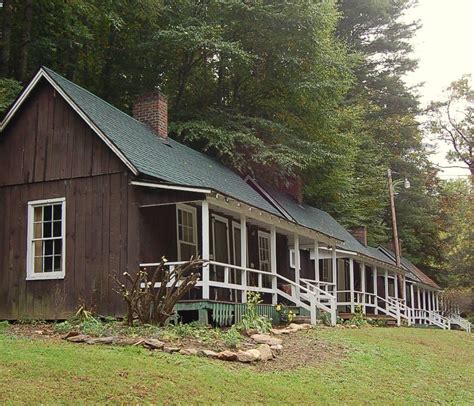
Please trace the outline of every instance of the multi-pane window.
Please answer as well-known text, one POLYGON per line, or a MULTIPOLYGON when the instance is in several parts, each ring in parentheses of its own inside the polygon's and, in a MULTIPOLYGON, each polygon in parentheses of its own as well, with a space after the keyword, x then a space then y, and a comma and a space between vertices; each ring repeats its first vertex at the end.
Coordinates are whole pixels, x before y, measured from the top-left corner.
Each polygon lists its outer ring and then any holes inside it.
POLYGON ((196 210, 193 206, 182 205, 177 207, 177 223, 178 245, 178 261, 188 261, 192 256, 196 257, 197 253, 197 235, 196 214, 196 210))
POLYGON ((28 203, 28 232, 27 279, 49 279, 64 278, 65 269, 65 198, 31 202, 28 203))
POLYGON ((260 270, 270 272, 271 268, 270 263, 270 238, 269 234, 262 232, 258 232, 258 246, 259 258, 260 270))

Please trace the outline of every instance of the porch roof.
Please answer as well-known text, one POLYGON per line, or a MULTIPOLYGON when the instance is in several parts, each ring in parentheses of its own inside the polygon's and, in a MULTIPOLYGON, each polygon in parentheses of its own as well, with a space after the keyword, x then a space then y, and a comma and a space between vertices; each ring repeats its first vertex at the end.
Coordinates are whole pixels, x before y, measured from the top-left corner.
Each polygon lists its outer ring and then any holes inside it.
POLYGON ((380 252, 377 248, 366 246, 361 243, 339 223, 330 215, 326 212, 306 204, 297 202, 294 198, 268 185, 261 186, 254 180, 251 181, 270 195, 280 208, 294 219, 298 223, 307 227, 320 230, 324 233, 334 238, 344 242, 344 245, 338 245, 339 248, 350 251, 384 263, 393 267, 396 267, 395 261, 380 252))
MULTIPOLYGON (((439 285, 438 285, 429 277, 417 267, 410 261, 404 257, 401 257, 401 264, 407 271, 407 277, 408 277, 416 282, 420 282, 436 289, 441 289, 439 285)), ((395 259, 395 254, 390 250, 384 247, 380 246, 377 249, 384 255, 390 258, 394 261, 395 259)))
POLYGON ((85 89, 68 80, 50 69, 42 67, 47 76, 52 79, 73 102, 114 145, 128 160, 135 168, 139 177, 151 177, 175 185, 206 188, 219 192, 276 215, 280 215, 276 208, 263 198, 236 173, 211 157, 190 148, 170 138, 159 138, 149 126, 137 120, 85 89))

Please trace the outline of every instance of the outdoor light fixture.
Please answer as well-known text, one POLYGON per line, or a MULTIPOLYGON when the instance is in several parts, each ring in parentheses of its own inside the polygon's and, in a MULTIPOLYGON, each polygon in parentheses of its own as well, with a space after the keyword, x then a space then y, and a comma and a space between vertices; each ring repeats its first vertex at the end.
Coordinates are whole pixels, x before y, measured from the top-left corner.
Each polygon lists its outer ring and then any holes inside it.
POLYGON ((405 189, 409 189, 411 186, 410 181, 405 177, 404 183, 404 187, 405 189))

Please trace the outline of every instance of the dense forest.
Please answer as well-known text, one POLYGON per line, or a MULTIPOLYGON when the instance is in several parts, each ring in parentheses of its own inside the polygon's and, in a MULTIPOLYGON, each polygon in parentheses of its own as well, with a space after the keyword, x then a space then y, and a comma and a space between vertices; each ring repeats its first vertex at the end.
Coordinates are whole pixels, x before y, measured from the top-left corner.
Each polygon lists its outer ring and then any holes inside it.
POLYGON ((399 230, 403 254, 445 286, 471 286, 473 282, 474 256, 472 249, 472 208, 470 200, 470 185, 462 181, 451 182, 441 181, 429 159, 430 150, 424 143, 416 89, 407 87, 402 78, 418 65, 411 55, 410 40, 418 28, 418 22, 403 22, 402 16, 415 3, 410 0, 343 0, 335 1, 297 0, 175 0, 5 0, 1 9, 0 109, 4 110, 40 65, 46 65, 95 93, 120 108, 129 111, 133 98, 143 92, 158 88, 168 95, 172 137, 216 157, 243 174, 249 173, 268 182, 279 183, 292 176, 301 176, 305 182, 304 195, 307 202, 328 211, 349 228, 362 225, 368 226, 370 244, 388 244, 391 238, 386 172, 389 167, 394 173, 399 230), (403 189, 404 178, 410 179, 411 189, 403 189))

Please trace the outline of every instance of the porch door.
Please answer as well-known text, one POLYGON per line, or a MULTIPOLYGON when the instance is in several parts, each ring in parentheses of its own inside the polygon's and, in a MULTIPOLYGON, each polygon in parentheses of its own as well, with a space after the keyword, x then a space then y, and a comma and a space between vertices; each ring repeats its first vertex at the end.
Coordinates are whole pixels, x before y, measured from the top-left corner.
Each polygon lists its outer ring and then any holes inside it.
MULTIPOLYGON (((229 264, 229 255, 230 251, 229 246, 229 231, 228 220, 224 217, 216 215, 212 215, 212 229, 213 239, 212 243, 213 261, 229 264)), ((223 266, 212 265, 210 279, 219 282, 224 282, 224 275, 225 271, 223 266)), ((218 289, 214 289, 215 293, 214 298, 216 301, 221 295, 218 293, 218 289)))

